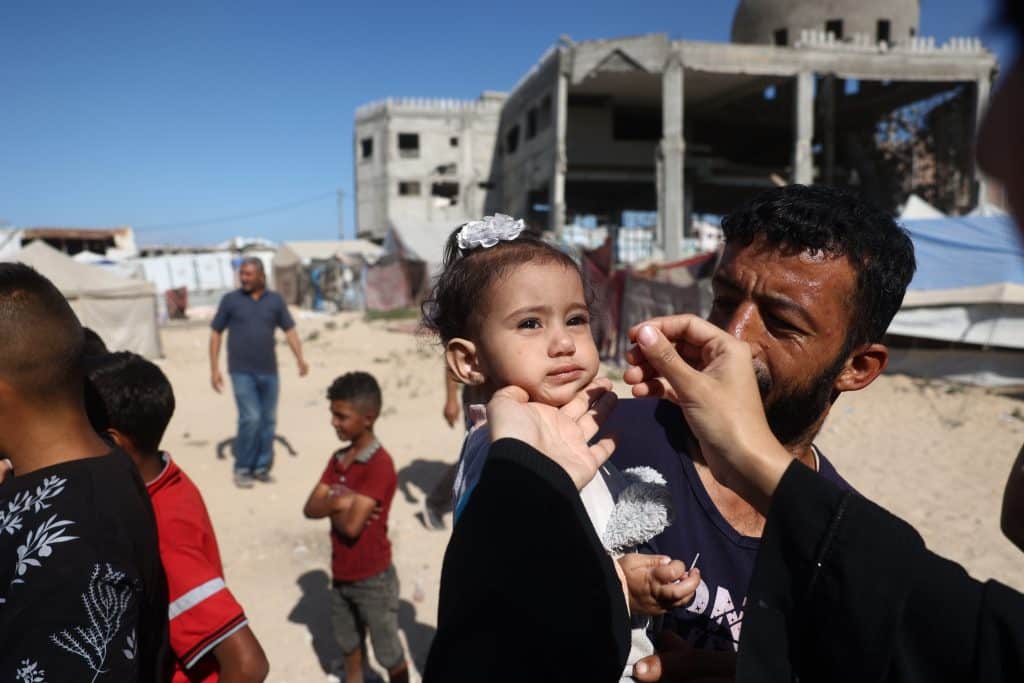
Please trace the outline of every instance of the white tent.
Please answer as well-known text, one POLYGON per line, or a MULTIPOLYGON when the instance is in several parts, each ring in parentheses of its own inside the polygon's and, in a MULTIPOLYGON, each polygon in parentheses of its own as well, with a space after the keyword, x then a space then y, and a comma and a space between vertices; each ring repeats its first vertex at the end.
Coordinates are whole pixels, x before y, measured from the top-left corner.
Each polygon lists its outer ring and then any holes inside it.
POLYGON ((348 262, 351 257, 358 256, 368 263, 375 263, 383 253, 383 249, 374 243, 364 239, 354 240, 312 240, 283 242, 278 249, 273 258, 273 267, 280 267, 290 266, 299 263, 303 265, 308 265, 315 260, 327 260, 335 257, 344 262, 348 262))
POLYGON ((922 198, 915 194, 911 194, 909 197, 900 214, 900 220, 904 221, 911 220, 940 219, 947 218, 945 214, 922 198))
POLYGON ((162 352, 157 324, 157 303, 153 285, 145 281, 126 279, 97 267, 79 262, 37 239, 9 258, 32 267, 52 281, 68 300, 82 324, 94 330, 111 350, 129 350, 149 358, 162 357, 162 352))

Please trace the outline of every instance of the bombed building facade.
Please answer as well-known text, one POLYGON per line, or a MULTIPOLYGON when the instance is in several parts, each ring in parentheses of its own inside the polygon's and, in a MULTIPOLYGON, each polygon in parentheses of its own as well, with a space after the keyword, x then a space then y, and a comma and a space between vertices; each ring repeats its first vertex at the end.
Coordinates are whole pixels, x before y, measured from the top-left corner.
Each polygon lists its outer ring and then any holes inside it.
POLYGON ((478 102, 400 101, 367 105, 355 114, 355 153, 358 235, 380 238, 391 219, 459 222, 495 210, 526 218, 531 224, 558 231, 584 217, 603 225, 622 225, 624 213, 649 215, 666 260, 679 256, 681 239, 695 215, 723 214, 760 189, 787 182, 824 183, 850 187, 875 204, 893 210, 915 192, 950 214, 966 213, 987 195, 985 185, 974 166, 970 143, 996 73, 996 58, 974 38, 953 39, 943 45, 919 35, 919 0, 741 0, 734 17, 731 43, 672 40, 662 34, 577 42, 563 38, 533 66, 507 96, 486 93, 478 102), (444 165, 458 163, 448 198, 434 193, 444 165), (464 130, 472 130, 472 149, 444 147, 464 130), (411 133, 420 138, 416 164, 407 163, 411 133), (409 201, 409 182, 420 191, 419 201, 409 201))

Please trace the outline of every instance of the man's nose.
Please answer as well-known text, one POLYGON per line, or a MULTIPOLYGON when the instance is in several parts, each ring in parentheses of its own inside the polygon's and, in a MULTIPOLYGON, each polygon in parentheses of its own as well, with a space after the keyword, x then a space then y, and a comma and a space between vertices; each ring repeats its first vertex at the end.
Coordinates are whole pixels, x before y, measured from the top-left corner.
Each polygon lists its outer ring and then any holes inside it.
POLYGON ((760 344, 762 327, 756 305, 751 302, 746 302, 739 305, 733 312, 724 329, 731 335, 742 341, 747 342, 751 347, 752 353, 756 356, 760 351, 760 344))

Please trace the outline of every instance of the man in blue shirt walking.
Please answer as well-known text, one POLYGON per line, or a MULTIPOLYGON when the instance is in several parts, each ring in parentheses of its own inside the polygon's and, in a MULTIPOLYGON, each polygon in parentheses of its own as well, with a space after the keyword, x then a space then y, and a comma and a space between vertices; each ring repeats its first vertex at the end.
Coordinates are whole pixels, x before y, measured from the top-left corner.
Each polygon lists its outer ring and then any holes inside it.
POLYGON ((223 296, 211 325, 210 349, 211 385, 219 394, 223 387, 223 377, 219 368, 219 356, 223 332, 229 329, 227 354, 229 371, 238 411, 238 425, 235 450, 234 482, 240 488, 252 488, 255 480, 269 482, 279 385, 274 344, 275 328, 282 329, 297 362, 300 376, 305 376, 308 371, 294 322, 283 299, 277 293, 267 290, 263 264, 258 258, 246 258, 239 269, 240 289, 223 296))

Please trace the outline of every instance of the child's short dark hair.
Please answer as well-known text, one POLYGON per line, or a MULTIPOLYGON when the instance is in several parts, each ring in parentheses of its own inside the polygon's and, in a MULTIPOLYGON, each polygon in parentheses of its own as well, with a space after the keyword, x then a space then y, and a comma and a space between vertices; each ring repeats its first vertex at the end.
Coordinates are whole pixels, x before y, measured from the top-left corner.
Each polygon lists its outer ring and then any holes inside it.
POLYGON ((513 240, 503 240, 491 247, 459 248, 458 235, 463 226, 459 226, 451 233, 446 244, 442 272, 421 307, 423 327, 438 336, 443 344, 456 337, 471 338, 478 332, 479 325, 486 312, 486 294, 492 285, 514 268, 528 263, 559 264, 577 273, 581 279, 588 308, 593 309, 594 293, 582 269, 570 256, 543 240, 536 233, 524 232, 513 240))
POLYGON ((381 390, 376 380, 371 374, 360 371, 353 371, 345 374, 335 379, 327 390, 327 397, 329 401, 342 400, 350 402, 371 410, 375 413, 379 413, 382 402, 381 390))
POLYGON ((100 432, 113 428, 129 437, 137 448, 144 453, 156 453, 175 408, 175 401, 172 387, 165 374, 155 364, 132 352, 117 352, 94 358, 90 361, 88 378, 100 402, 99 411, 90 410, 90 417, 96 430, 100 432))

